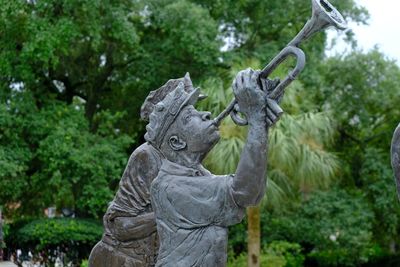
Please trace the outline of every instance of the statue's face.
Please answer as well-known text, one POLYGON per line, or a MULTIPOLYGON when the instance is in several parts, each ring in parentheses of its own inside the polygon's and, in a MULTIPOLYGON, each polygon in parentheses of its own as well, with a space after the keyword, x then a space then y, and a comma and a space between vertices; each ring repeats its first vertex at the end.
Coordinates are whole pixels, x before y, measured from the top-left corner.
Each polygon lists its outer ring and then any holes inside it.
POLYGON ((197 110, 191 105, 183 108, 177 118, 177 125, 179 129, 178 134, 182 138, 183 138, 187 145, 187 149, 192 152, 207 153, 211 150, 214 145, 219 141, 220 137, 219 131, 217 126, 211 118, 210 112, 201 112, 197 110))

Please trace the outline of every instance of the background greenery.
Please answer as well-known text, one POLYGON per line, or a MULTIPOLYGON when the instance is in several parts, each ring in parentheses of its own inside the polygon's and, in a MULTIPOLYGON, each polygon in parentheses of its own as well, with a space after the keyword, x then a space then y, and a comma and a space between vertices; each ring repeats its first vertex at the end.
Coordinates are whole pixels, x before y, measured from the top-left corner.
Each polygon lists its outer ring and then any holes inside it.
MULTIPOLYGON (((139 120, 139 109, 148 92, 157 88, 171 78, 182 77, 188 70, 195 84, 200 86, 211 97, 199 107, 218 114, 232 98, 230 84, 235 74, 244 67, 262 68, 301 28, 310 15, 310 2, 301 0, 280 1, 244 0, 139 0, 135 1, 121 0, 0 0, 0 204, 8 223, 7 237, 23 245, 32 241, 37 246, 50 246, 51 240, 62 244, 65 240, 34 234, 58 223, 65 233, 74 232, 69 220, 48 222, 41 219, 44 209, 50 206, 73 208, 77 217, 100 220, 118 185, 119 180, 130 153, 143 142, 145 124, 139 120)), ((287 89, 283 104, 285 115, 270 133, 270 143, 268 180, 269 189, 261 207, 263 262, 275 263, 271 266, 356 266, 394 261, 399 253, 399 212, 388 154, 391 135, 399 121, 400 71, 398 65, 376 49, 366 53, 359 51, 350 30, 346 36, 355 48, 352 53, 325 58, 326 34, 321 32, 302 46, 307 56, 307 67, 296 82, 287 89)), ((247 131, 227 119, 221 127, 222 140, 206 161, 206 166, 216 173, 233 172, 247 131)), ((230 230, 230 266, 243 266, 246 250, 246 221, 230 230)), ((366 24, 368 12, 352 0, 332 1, 348 20, 366 24)), ((97 233, 89 231, 85 237, 87 247, 93 246, 97 233)), ((283 78, 292 60, 273 74, 283 78)), ((86 222, 75 226, 92 229, 86 222)))

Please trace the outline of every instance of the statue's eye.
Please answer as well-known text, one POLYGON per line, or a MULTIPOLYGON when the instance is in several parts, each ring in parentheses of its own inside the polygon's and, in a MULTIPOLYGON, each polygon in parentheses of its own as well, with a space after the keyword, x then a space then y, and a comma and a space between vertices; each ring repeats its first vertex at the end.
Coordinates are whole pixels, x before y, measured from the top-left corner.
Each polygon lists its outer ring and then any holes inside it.
POLYGON ((190 121, 192 116, 191 112, 187 112, 183 117, 183 124, 185 125, 190 121))

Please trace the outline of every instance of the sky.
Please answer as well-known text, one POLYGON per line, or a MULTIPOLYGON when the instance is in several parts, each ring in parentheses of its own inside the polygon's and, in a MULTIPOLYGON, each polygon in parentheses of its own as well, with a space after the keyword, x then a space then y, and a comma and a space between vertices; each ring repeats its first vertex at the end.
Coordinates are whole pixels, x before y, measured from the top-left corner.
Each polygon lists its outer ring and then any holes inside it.
MULTIPOLYGON (((395 59, 400 66, 400 0, 355 0, 360 5, 366 7, 370 14, 369 25, 359 25, 350 22, 349 26, 353 31, 360 47, 366 52, 377 45, 382 52, 391 59, 395 59)), ((328 35, 330 39, 334 38, 338 39, 336 43, 332 48, 333 49, 327 51, 328 56, 333 55, 338 52, 349 51, 351 48, 342 41, 343 34, 338 33, 335 29, 330 29, 328 35)))

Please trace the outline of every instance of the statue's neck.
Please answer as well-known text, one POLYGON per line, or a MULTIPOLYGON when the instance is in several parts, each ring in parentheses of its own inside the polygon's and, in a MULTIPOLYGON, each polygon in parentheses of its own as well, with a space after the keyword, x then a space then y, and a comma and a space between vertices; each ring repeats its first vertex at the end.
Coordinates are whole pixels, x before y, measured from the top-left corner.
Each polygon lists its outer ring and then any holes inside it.
POLYGON ((169 147, 166 146, 161 150, 165 158, 169 160, 170 161, 189 168, 200 169, 202 169, 202 162, 208 153, 210 151, 191 151, 186 148, 187 149, 177 151, 173 150, 169 147))
POLYGON ((173 160, 172 161, 176 163, 184 166, 190 168, 196 169, 200 169, 201 163, 205 157, 206 156, 199 153, 177 153, 173 160))

